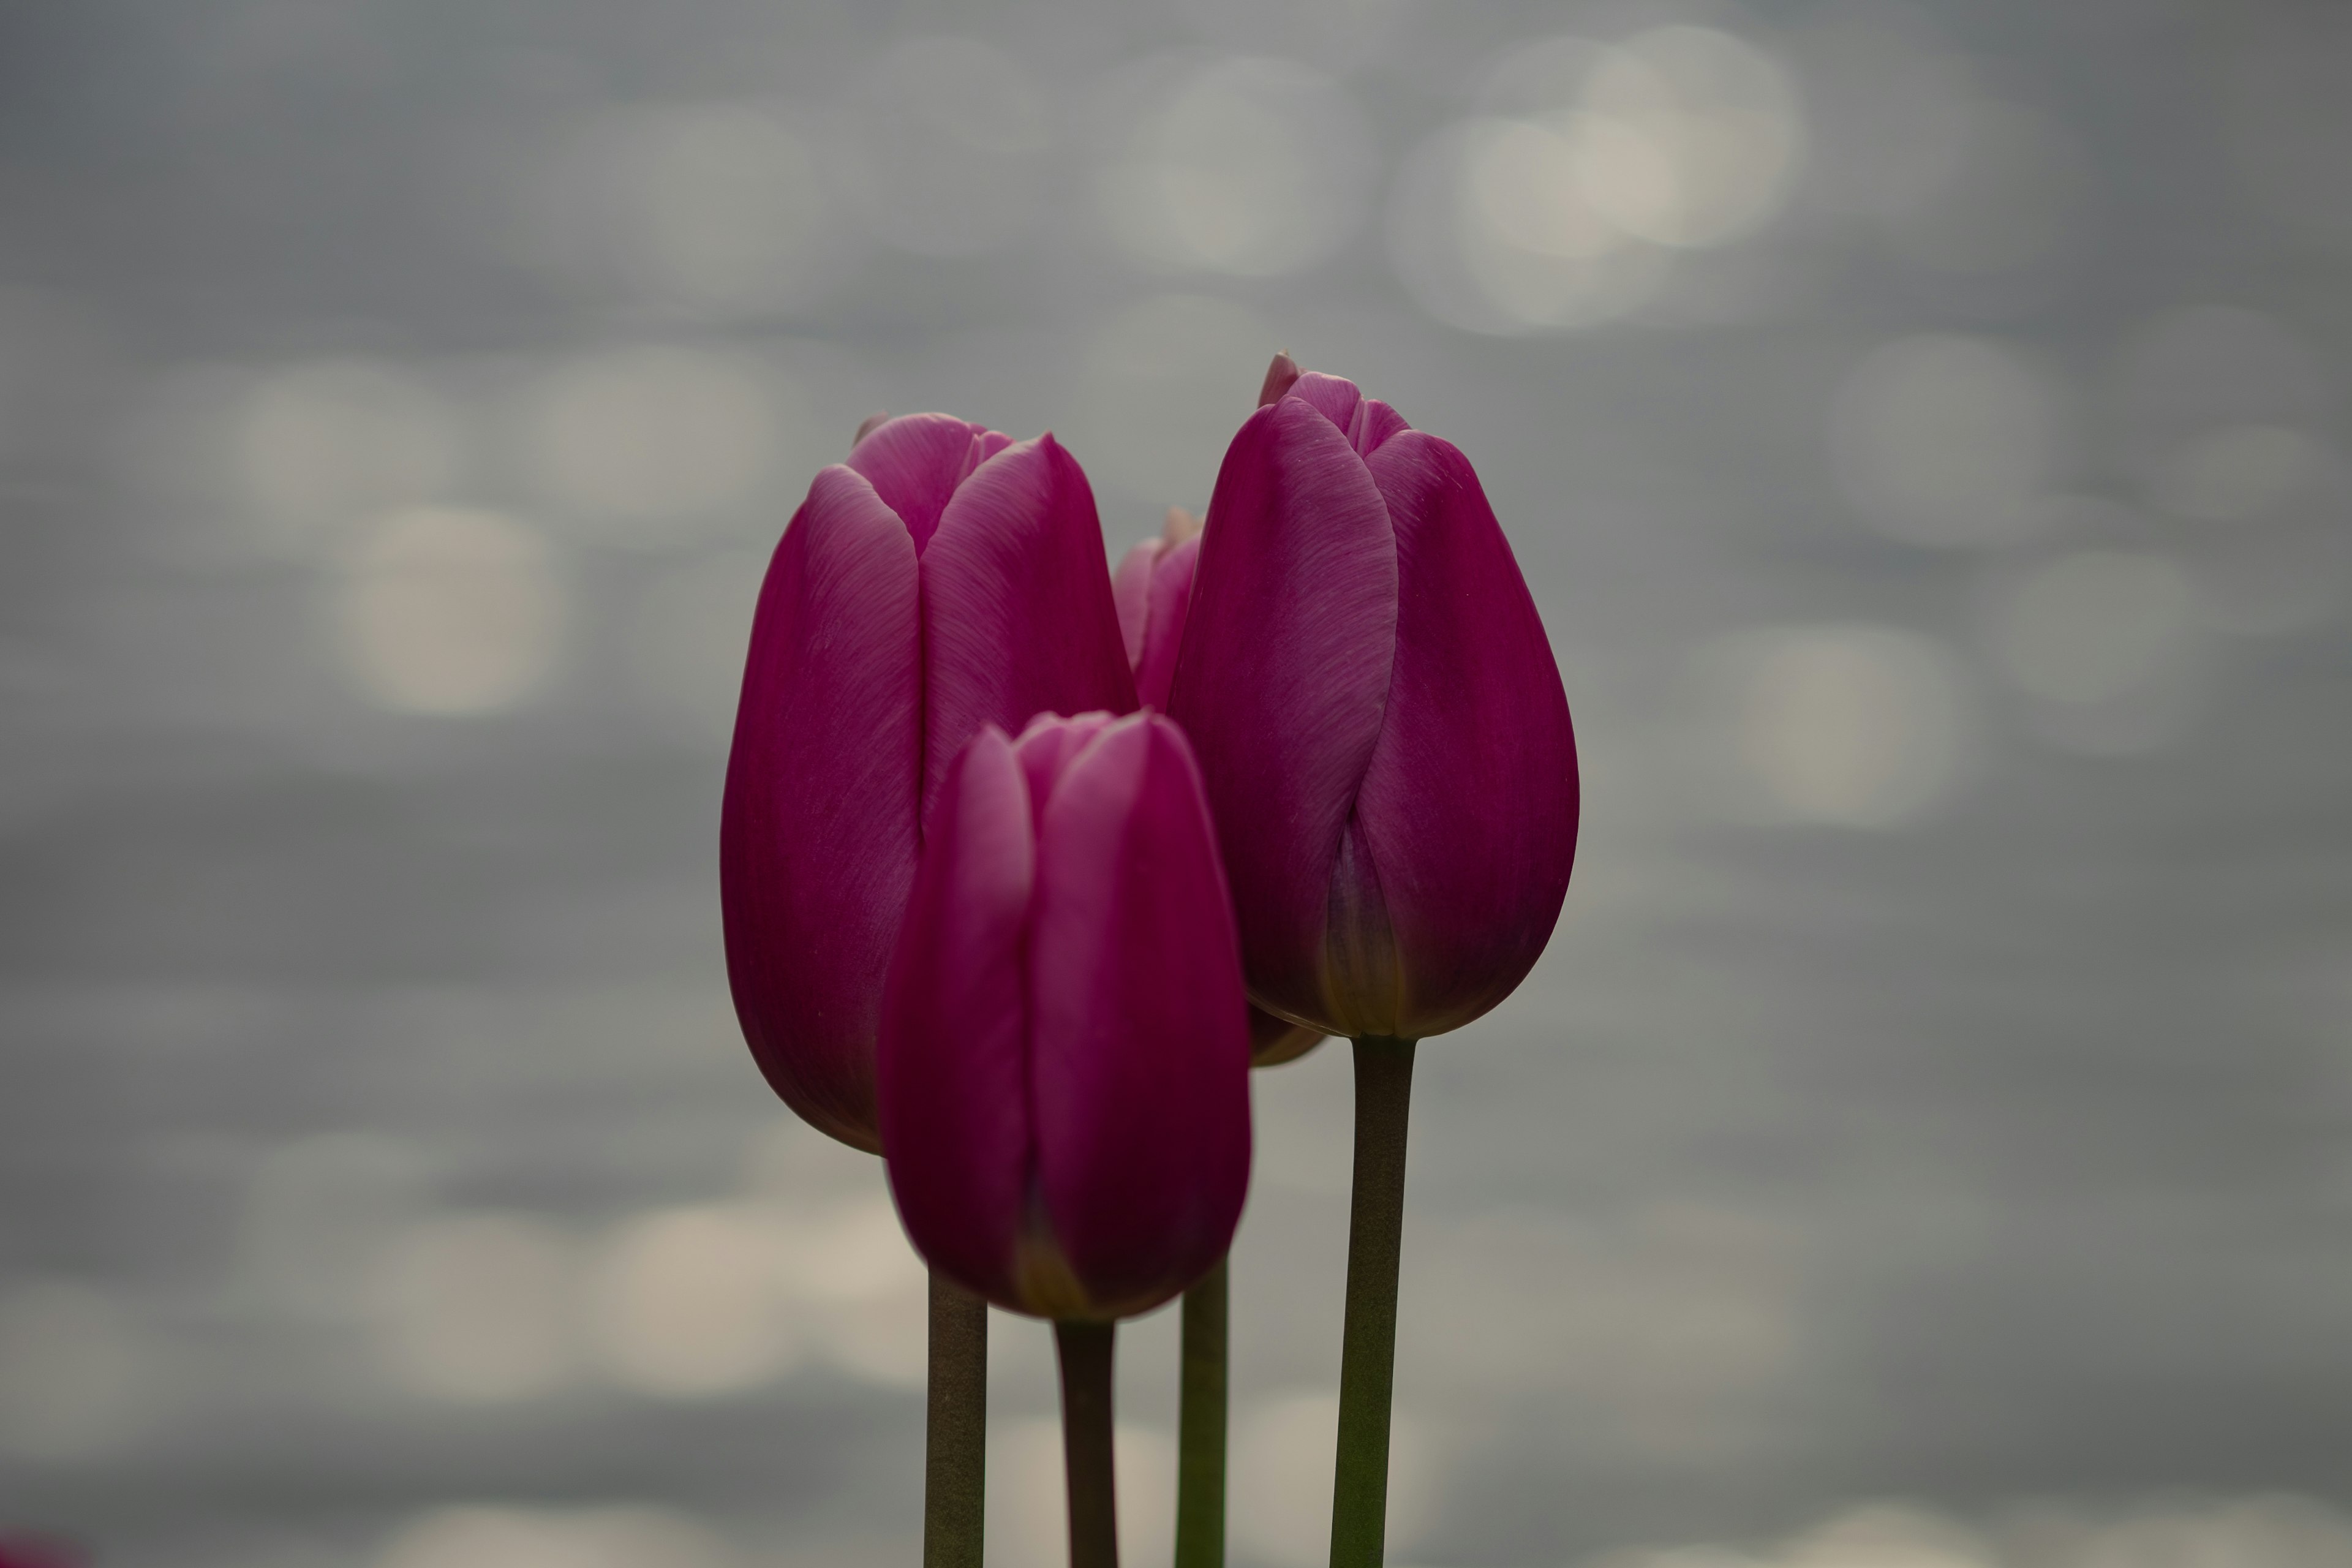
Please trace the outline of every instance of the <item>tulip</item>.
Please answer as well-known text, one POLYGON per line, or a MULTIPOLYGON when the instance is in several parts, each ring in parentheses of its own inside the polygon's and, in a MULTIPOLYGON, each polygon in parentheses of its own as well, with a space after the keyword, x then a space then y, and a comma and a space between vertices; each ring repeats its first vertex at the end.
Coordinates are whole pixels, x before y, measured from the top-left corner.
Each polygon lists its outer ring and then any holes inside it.
POLYGON ((1081 468, 1049 434, 1026 442, 929 413, 872 425, 842 464, 822 469, 776 550, 757 607, 722 810, 721 881, 729 970, 739 1016, 757 1063, 782 1100, 812 1124, 849 1144, 879 1152, 873 1097, 875 1037, 887 963, 913 877, 925 812, 958 749, 986 722, 1015 729, 1038 710, 1131 710, 1135 703, 1092 495, 1081 468))
POLYGON ((909 1237, 932 1268, 1002 1307, 1054 1320, 1062 1359, 1074 1565, 1116 1561, 1109 1481, 1109 1324, 1173 1298, 1223 1258, 1239 1217, 1250 1168, 1249 1039, 1238 944, 1223 871, 1192 751, 1177 725, 1150 710, 1129 717, 1041 715, 1014 741, 983 727, 944 777, 890 973, 878 1043, 878 1103, 891 1188, 909 1237))
POLYGON ((1564 691, 1536 609, 1470 463, 1451 443, 1409 427, 1392 409, 1337 377, 1307 374, 1281 384, 1231 443, 1212 499, 1168 706, 1197 749, 1235 896, 1252 998, 1267 1010, 1330 1033, 1416 1039, 1462 1026, 1509 994, 1540 954, 1559 914, 1573 859, 1579 803, 1575 751, 1564 691))
MULTIPOLYGON (((1114 595, 1123 639, 1141 704, 1164 710, 1186 619, 1202 527, 1200 521, 1181 508, 1171 507, 1160 537, 1141 542, 1129 550, 1114 574, 1114 595)), ((1325 1037, 1321 1031, 1270 1015, 1253 1005, 1250 1014, 1254 1066, 1281 1065, 1305 1055, 1325 1037)))
MULTIPOLYGON (((940 414, 867 421, 845 463, 822 469, 775 551, 756 610, 722 808, 720 879, 729 974, 739 1018, 758 1066, 784 1101, 815 1127, 862 1150, 881 1149, 874 1098, 876 1037, 887 967, 915 872, 926 810, 962 743, 985 724, 1017 725, 1040 710, 1133 709, 1134 700, 1091 491, 1077 463, 1048 435, 1025 442, 940 414)), ((935 1275, 931 1286, 925 1557, 930 1568, 976 1568, 981 1559, 986 1315, 979 1300, 935 1275)))
POLYGON ((1303 373, 1284 354, 1270 367, 1260 405, 1230 444, 1209 507, 1167 706, 1196 746, 1233 889, 1253 1003, 1283 1019, 1356 1038, 1356 1155, 1333 1534, 1333 1568, 1381 1562, 1407 1121, 1414 1041, 1468 1024, 1508 995, 1538 959, 1556 922, 1573 862, 1580 798, 1575 748, 1563 688, 1537 611, 1474 469, 1463 454, 1339 377, 1303 373))
POLYGON ((1139 542, 1123 558, 1113 578, 1113 591, 1125 647, 1141 704, 1164 710, 1185 620, 1194 567, 1199 552, 1200 521, 1181 508, 1171 507, 1160 537, 1139 542))

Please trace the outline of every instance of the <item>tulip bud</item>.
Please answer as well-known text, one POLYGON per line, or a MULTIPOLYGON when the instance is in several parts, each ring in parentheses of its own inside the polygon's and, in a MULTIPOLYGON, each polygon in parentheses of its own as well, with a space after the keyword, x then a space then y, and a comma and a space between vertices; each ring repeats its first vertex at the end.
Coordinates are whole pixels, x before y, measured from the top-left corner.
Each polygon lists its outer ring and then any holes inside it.
POLYGON ((1199 550, 1200 521, 1181 508, 1171 507, 1161 536, 1138 543, 1124 556, 1112 583, 1126 652, 1136 680, 1139 700, 1143 705, 1164 709, 1185 619, 1193 571, 1199 550))
POLYGON ((887 968, 914 875, 925 811, 962 743, 987 723, 1013 728, 1039 710, 1130 710, 1136 705, 1091 491, 1077 463, 1048 435, 1024 442, 940 414, 868 421, 845 464, 822 469, 775 550, 756 610, 722 808, 721 884, 729 973, 739 1017, 755 1058, 775 1090, 804 1119, 845 1142, 879 1152, 873 1089, 875 1040, 887 968))
MULTIPOLYGON (((1114 579, 1114 591, 1129 661, 1136 677, 1139 698, 1144 706, 1164 708, 1187 614, 1202 523, 1181 508, 1171 507, 1160 537, 1136 544, 1123 559, 1114 579)), ((1282 1065, 1308 1054, 1325 1037, 1321 1032, 1270 1015, 1253 1005, 1249 1015, 1254 1066, 1282 1065)))
POLYGON ((1451 444, 1412 428, 1393 410, 1337 377, 1298 373, 1284 355, 1268 374, 1265 402, 1230 444, 1211 502, 1167 706, 1195 746, 1233 888, 1253 1000, 1272 1014, 1331 1033, 1417 1038, 1461 1026, 1507 996, 1538 958, 1556 921, 1572 866, 1579 805, 1577 763, 1565 693, 1537 611, 1469 461, 1451 444))
POLYGON ((940 791, 887 985, 879 1043, 879 1111, 892 1190, 908 1234, 931 1268, 1003 1307, 1056 1320, 1107 1320, 1147 1310, 1179 1293, 1224 1256, 1239 1216, 1250 1168, 1249 1041, 1238 946, 1226 888, 1191 749, 1174 723, 1149 711, 1129 717, 1040 715, 1015 742, 987 726, 961 752, 940 791))

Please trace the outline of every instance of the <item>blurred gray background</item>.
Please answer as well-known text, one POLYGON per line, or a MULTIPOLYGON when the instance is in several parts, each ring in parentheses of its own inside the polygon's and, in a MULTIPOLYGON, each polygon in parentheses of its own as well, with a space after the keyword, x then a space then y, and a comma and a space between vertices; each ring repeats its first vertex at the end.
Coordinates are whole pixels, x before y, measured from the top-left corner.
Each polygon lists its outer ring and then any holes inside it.
MULTIPOLYGON (((1207 489, 1274 348, 1358 380, 1476 461, 1553 633, 1587 762, 1583 858, 1549 958, 1506 1007, 1423 1050, 1402 1315, 1392 1561, 1467 1568, 2343 1568, 2352 1553, 2352 658, 2346 396, 2352 370, 2352 25, 2341 5, 2146 0, 1584 5, 1382 0, 853 5, 846 0, 18 0, 0 15, 0 1525, 78 1541, 108 1568, 850 1568, 917 1560, 922 1289, 872 1163, 800 1129, 751 1070, 725 996, 715 890, 716 806, 747 616, 764 555, 809 480, 871 410, 948 409, 1023 437, 1054 427, 1090 469, 1113 556, 1207 489)), ((1317 1564, 1326 1533, 1350 1105, 1345 1050, 1259 1077, 1260 1155, 1237 1258, 1234 1535, 1237 1568, 1317 1564)), ((1061 1561, 1050 1354, 1041 1326, 995 1320, 992 1561, 1061 1561)), ((1168 1559, 1174 1334, 1166 1312, 1123 1336, 1122 1500, 1134 1565, 1168 1559)))

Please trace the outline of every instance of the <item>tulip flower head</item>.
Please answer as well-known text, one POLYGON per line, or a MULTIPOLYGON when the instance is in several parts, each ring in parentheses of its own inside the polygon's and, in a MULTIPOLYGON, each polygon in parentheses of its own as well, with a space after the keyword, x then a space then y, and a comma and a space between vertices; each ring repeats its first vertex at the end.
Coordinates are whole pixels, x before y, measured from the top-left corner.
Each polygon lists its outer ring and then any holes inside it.
POLYGON ((1459 1027, 1507 996, 1539 955, 1556 921, 1572 866, 1580 801, 1575 748, 1563 688, 1537 611, 1473 468, 1461 452, 1337 377, 1300 373, 1285 356, 1269 372, 1265 403, 1231 442, 1210 503, 1167 705, 1196 748, 1234 891, 1253 1002, 1279 1016, 1331 1033, 1417 1038, 1459 1027))
MULTIPOLYGON (((1164 709, 1188 611, 1193 573, 1199 552, 1201 521, 1181 508, 1171 507, 1160 536, 1137 543, 1122 560, 1114 577, 1114 594, 1128 656, 1136 679, 1139 699, 1146 706, 1164 709)), ((1305 1056, 1326 1037, 1318 1030, 1270 1015, 1253 1005, 1249 1014, 1254 1066, 1279 1066, 1305 1056)))
POLYGON ((1146 1310, 1181 1291, 1226 1253, 1245 1196, 1250 1155, 1248 1035, 1239 951, 1225 881, 1191 749, 1176 724, 1149 710, 1128 717, 1040 715, 1015 741, 987 726, 961 752, 942 783, 888 981, 879 1042, 879 1110, 892 1191, 909 1237, 932 1268, 1001 1306, 1055 1320, 1108 1320, 1146 1310))
POLYGON ((924 815, 961 745, 985 724, 1014 728, 1040 710, 1132 710, 1135 700, 1091 491, 1077 463, 1048 435, 1025 442, 940 414, 869 421, 845 463, 823 468, 775 550, 755 614, 722 810, 721 878, 729 978, 746 1039, 771 1085, 804 1119, 840 1140, 878 1152, 873 1059, 884 982, 921 847, 924 815))
POLYGON ((1138 543, 1123 557, 1114 578, 1113 589, 1126 649, 1141 704, 1164 710, 1182 632, 1200 543, 1201 521, 1181 508, 1171 507, 1161 536, 1138 543))

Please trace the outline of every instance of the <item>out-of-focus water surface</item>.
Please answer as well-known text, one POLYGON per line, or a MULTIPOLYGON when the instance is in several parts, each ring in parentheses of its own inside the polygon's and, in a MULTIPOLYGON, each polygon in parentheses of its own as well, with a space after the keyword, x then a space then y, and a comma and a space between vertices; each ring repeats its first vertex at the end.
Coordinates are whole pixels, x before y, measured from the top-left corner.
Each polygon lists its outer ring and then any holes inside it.
MULTIPOLYGON (((1393 1561, 1467 1568, 2337 1568, 2352 1560, 2352 26, 2336 5, 2137 0, 1503 5, 1406 0, 853 5, 843 0, 89 0, 0 10, 0 1524, 81 1542, 108 1568, 854 1568, 918 1557, 922 1289, 873 1163, 794 1124, 753 1073, 729 1012, 717 926, 715 805, 756 574, 808 479, 871 411, 943 407, 1022 436, 1053 426, 1089 468, 1114 553, 1207 489, 1273 349, 1358 379, 1477 462, 1555 638, 1588 767, 1583 858, 1548 959, 1506 1007, 1422 1051, 1400 1356, 1393 1561)), ((1234 1555, 1239 1568, 1318 1563, 1326 1534, 1350 1103, 1344 1048, 1258 1078, 1261 1157, 1237 1257, 1234 1555)), ((992 1561, 1060 1562, 1049 1338, 995 1320, 992 1561)), ((1122 1500, 1133 1563, 1168 1559, 1175 1334, 1165 1313, 1123 1337, 1122 1500)))

